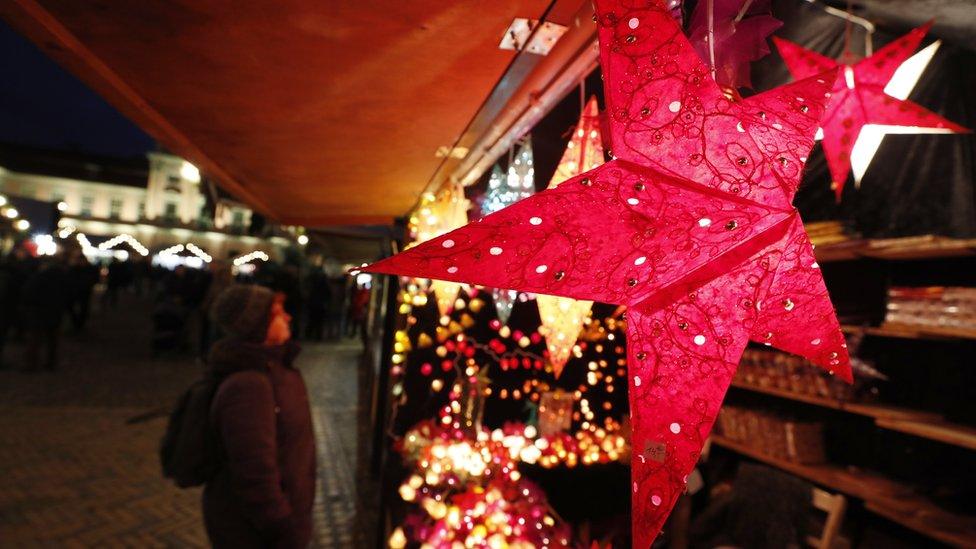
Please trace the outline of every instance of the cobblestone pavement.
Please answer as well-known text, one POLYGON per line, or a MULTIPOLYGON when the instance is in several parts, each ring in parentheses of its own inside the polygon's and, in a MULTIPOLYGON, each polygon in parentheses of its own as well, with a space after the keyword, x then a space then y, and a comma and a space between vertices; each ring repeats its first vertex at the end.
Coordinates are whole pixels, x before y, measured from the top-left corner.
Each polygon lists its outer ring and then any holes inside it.
MULTIPOLYGON (((182 390, 199 375, 200 365, 194 358, 150 358, 149 305, 132 296, 117 309, 95 314, 87 334, 63 337, 61 366, 56 372, 27 374, 4 369, 0 374, 0 547, 203 547, 207 545, 200 517, 199 490, 179 490, 161 478, 156 451, 169 407, 182 390)), ((314 546, 323 548, 352 546, 355 515, 356 407, 356 365, 360 347, 351 343, 307 345, 299 363, 308 383, 314 415, 320 467, 314 546)), ((8 364, 20 357, 19 347, 8 348, 8 364)))

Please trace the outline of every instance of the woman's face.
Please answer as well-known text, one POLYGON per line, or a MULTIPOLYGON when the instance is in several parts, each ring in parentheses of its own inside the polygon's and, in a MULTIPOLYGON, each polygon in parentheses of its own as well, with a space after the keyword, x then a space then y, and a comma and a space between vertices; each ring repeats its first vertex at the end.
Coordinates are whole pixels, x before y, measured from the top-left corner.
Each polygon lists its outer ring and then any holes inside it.
POLYGON ((290 325, 291 317, 285 310, 283 305, 284 301, 284 294, 277 294, 272 304, 270 316, 271 316, 265 342, 268 345, 280 345, 285 343, 291 338, 290 325))

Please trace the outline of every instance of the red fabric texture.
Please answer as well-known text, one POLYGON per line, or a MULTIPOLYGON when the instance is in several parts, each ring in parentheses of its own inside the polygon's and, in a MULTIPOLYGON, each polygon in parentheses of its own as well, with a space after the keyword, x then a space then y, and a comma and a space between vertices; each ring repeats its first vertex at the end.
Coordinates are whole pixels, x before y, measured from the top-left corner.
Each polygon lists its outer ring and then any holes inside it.
POLYGON ((791 202, 837 72, 822 74, 736 102, 725 98, 675 21, 654 0, 598 0, 597 9, 601 57, 615 160, 470 224, 367 267, 367 271, 438 279, 627 305, 633 459, 632 463, 634 547, 648 547, 660 530, 696 462, 745 345, 750 338, 803 356, 847 380, 851 379, 848 351, 802 224, 791 202))
POLYGON ((968 130, 908 100, 901 100, 885 94, 884 89, 898 68, 912 55, 931 26, 930 22, 891 42, 873 54, 852 65, 845 65, 791 42, 774 37, 774 42, 794 78, 803 78, 832 69, 843 69, 833 87, 831 99, 821 123, 823 130, 822 144, 832 178, 837 199, 841 197, 850 169, 851 152, 863 126, 867 124, 945 129, 954 132, 967 132, 968 130))

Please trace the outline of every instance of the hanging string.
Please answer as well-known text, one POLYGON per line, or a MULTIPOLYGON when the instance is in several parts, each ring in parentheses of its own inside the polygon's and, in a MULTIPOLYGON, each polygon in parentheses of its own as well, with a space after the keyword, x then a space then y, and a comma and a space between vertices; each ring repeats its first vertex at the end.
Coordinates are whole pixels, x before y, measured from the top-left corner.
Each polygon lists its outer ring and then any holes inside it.
POLYGON ((709 62, 712 79, 714 80, 716 76, 716 69, 714 45, 714 0, 707 0, 707 37, 709 52, 709 62))
MULTIPOLYGON (((853 24, 850 18, 845 18, 844 45, 842 55, 842 59, 846 63, 850 61, 852 54, 850 48, 850 44, 853 27, 853 24)), ((851 16, 852 6, 851 0, 848 0, 846 13, 851 16)))
MULTIPOLYGON (((809 3, 813 4, 824 10, 828 14, 844 19, 849 25, 852 23, 860 26, 865 29, 865 56, 869 56, 873 54, 873 44, 872 39, 875 28, 871 22, 863 18, 825 4, 821 4, 814 0, 804 0, 809 3)), ((849 2, 848 9, 852 8, 849 2)), ((845 40, 849 42, 849 37, 845 40)))
MULTIPOLYGON (((586 127, 582 122, 586 114, 585 110, 586 108, 585 78, 581 78, 580 83, 580 122, 581 127, 586 127)), ((577 173, 582 173, 585 160, 586 142, 586 137, 584 136, 580 141, 579 160, 577 166, 577 173)), ((570 140, 575 139, 575 135, 571 134, 570 140)), ((575 132, 575 128, 571 128, 571 132, 575 132)))
POLYGON ((739 23, 743 19, 752 3, 753 3, 753 0, 746 0, 734 20, 735 23, 739 23))
POLYGON ((584 112, 586 103, 585 82, 585 78, 580 78, 580 114, 582 117, 584 112))

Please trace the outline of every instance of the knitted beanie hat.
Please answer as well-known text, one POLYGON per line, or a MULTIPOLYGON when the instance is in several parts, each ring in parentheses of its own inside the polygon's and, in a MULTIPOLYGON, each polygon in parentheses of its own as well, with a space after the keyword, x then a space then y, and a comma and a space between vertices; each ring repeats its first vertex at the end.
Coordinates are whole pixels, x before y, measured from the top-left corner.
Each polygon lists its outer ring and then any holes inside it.
POLYGON ((270 311, 275 294, 270 290, 261 286, 255 285, 233 284, 221 293, 216 299, 211 311, 211 317, 223 331, 231 335, 247 338, 263 338, 270 320, 270 311))

